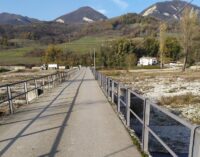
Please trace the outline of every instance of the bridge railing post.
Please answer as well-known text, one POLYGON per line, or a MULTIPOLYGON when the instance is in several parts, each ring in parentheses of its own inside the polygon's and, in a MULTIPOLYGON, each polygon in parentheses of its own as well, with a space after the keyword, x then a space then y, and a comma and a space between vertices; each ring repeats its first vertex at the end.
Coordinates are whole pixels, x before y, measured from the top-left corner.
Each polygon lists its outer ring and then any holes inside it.
POLYGON ((121 101, 120 103, 121 99, 121 90, 120 83, 118 81, 118 85, 117 94, 118 100, 117 109, 119 113, 120 111, 120 105, 121 101))
POLYGON ((53 75, 51 75, 52 87, 53 89, 54 85, 54 80, 53 75))
POLYGON ((130 91, 127 87, 126 92, 126 124, 128 128, 130 125, 130 108, 131 104, 129 103, 131 103, 130 99, 131 95, 130 91))
POLYGON ((38 80, 34 79, 35 86, 35 90, 36 98, 38 98, 38 86, 37 81, 38 80))
POLYGON ((50 89, 50 76, 48 76, 48 89, 50 89))
POLYGON ((104 81, 103 79, 104 85, 104 90, 106 93, 106 87, 107 89, 106 84, 106 76, 104 76, 104 81))
POLYGON ((8 98, 9 108, 10 114, 13 114, 14 113, 14 109, 13 105, 12 96, 11 89, 9 85, 7 85, 7 90, 8 98))
POLYGON ((105 92, 105 78, 103 74, 102 77, 102 88, 105 92))
POLYGON ((115 91, 114 84, 114 80, 111 79, 112 83, 111 81, 111 100, 113 104, 114 102, 114 97, 115 91))
POLYGON ((24 89, 26 102, 28 104, 29 103, 28 99, 28 95, 27 82, 24 82, 24 89))
POLYGON ((101 80, 102 75, 99 71, 99 80, 100 88, 102 86, 101 82, 102 78, 101 80))
POLYGON ((190 141, 189 153, 188 157, 199 157, 200 155, 200 126, 195 125, 191 130, 190 141))
POLYGON ((59 73, 60 85, 62 82, 62 73, 59 73))
POLYGON ((108 87, 108 79, 106 75, 105 77, 105 92, 107 95, 108 87))
POLYGON ((103 74, 101 74, 101 87, 103 87, 103 74))
POLYGON ((42 89, 44 93, 45 90, 45 78, 43 78, 42 81, 42 89))
POLYGON ((110 77, 108 80, 108 96, 110 99, 110 77))
POLYGON ((150 118, 150 105, 148 101, 147 100, 146 98, 144 101, 144 117, 143 132, 143 141, 142 145, 143 143, 143 148, 144 152, 148 152, 149 151, 148 149, 149 137, 149 133, 148 129, 150 118))
POLYGON ((101 87, 100 79, 101 80, 100 76, 101 77, 100 72, 99 71, 98 74, 98 82, 101 87))

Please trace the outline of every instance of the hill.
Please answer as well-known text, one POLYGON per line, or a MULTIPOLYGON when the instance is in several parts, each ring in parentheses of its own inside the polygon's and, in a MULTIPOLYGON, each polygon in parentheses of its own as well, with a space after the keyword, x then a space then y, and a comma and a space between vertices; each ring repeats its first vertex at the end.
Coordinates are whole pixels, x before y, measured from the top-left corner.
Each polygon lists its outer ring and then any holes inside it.
POLYGON ((0 24, 7 25, 5 24, 16 25, 21 25, 35 23, 40 22, 39 20, 32 18, 31 18, 24 16, 14 14, 6 13, 0 13, 0 24))
POLYGON ((191 4, 188 5, 188 2, 180 0, 173 0, 171 1, 165 1, 156 3, 149 7, 143 11, 141 13, 142 16, 149 16, 154 17, 161 20, 167 20, 171 19, 176 20, 180 20, 181 13, 177 15, 176 13, 183 9, 186 5, 192 9, 193 10, 198 12, 200 16, 200 7, 195 5, 191 4))
POLYGON ((82 23, 86 22, 90 23, 92 22, 99 21, 107 19, 107 17, 99 12, 90 7, 83 7, 79 8, 79 9, 72 12, 59 17, 55 19, 56 22, 63 23, 82 23))

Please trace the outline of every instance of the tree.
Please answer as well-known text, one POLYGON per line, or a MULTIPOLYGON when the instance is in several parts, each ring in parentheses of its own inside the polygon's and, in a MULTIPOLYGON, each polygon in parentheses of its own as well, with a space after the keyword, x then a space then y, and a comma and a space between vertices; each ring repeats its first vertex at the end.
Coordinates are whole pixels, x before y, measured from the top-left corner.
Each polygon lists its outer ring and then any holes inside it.
POLYGON ((176 39, 178 38, 172 37, 167 37, 166 40, 165 55, 166 59, 169 61, 177 61, 179 59, 181 50, 181 46, 178 40, 176 39))
POLYGON ((164 64, 165 54, 166 40, 166 31, 167 27, 165 23, 161 23, 160 26, 160 49, 159 47, 160 55, 160 67, 163 68, 164 64))
POLYGON ((157 57, 159 49, 159 43, 157 39, 152 37, 149 37, 144 40, 144 45, 145 55, 153 57, 157 57))
POLYGON ((9 46, 8 37, 7 36, 3 36, 1 40, 0 39, 0 44, 2 47, 3 48, 7 48, 9 46))
POLYGON ((135 54, 133 53, 131 54, 127 54, 125 60, 126 65, 128 70, 130 69, 137 64, 137 58, 135 54))
POLYGON ((62 59, 63 53, 62 49, 59 48, 53 45, 52 45, 48 46, 48 47, 45 52, 45 54, 43 58, 43 59, 46 64, 49 63, 53 63, 60 64, 62 63, 62 59))
POLYGON ((183 49, 184 59, 184 64, 182 70, 183 71, 185 71, 188 61, 188 57, 191 52, 192 48, 192 44, 194 37, 195 32, 195 28, 197 24, 198 19, 197 14, 197 12, 196 12, 191 9, 187 7, 184 11, 183 14, 183 15, 180 21, 181 30, 182 38, 181 36, 181 41, 183 49))

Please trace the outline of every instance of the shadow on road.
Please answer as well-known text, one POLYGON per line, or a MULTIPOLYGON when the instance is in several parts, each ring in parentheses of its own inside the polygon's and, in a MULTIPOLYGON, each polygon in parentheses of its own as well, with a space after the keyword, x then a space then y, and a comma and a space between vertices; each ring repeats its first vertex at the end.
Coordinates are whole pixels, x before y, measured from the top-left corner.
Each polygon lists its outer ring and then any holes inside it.
MULTIPOLYGON (((3 156, 4 152, 5 154, 9 149, 19 138, 24 136, 23 134, 36 120, 40 118, 40 117, 48 108, 54 104, 54 103, 61 95, 70 85, 76 81, 77 83, 77 80, 76 80, 82 73, 82 71, 79 75, 74 78, 74 80, 73 80, 63 88, 55 98, 38 114, 19 132, 17 134, 15 137, 11 138, 11 140, 0 152, 0 156, 3 156)), ((83 83, 81 82, 76 92, 76 94, 73 101, 71 106, 65 119, 63 122, 62 126, 59 126, 54 128, 46 129, 46 131, 52 129, 60 128, 60 130, 57 136, 53 146, 52 147, 50 154, 53 154, 54 150, 57 149, 58 143, 59 145, 60 139, 61 137, 67 122, 71 114, 76 98, 78 94, 79 88, 80 90, 80 85, 83 83)), ((4 142, 6 140, 3 140, 0 142, 4 142)), ((41 131, 40 131, 38 132, 43 132, 41 131)), ((33 134, 32 132, 31 134, 33 134)), ((27 134, 26 136, 28 136, 27 134)), ((85 74, 84 75, 85 77, 85 74)), ((82 80, 83 82, 83 79, 82 80)))

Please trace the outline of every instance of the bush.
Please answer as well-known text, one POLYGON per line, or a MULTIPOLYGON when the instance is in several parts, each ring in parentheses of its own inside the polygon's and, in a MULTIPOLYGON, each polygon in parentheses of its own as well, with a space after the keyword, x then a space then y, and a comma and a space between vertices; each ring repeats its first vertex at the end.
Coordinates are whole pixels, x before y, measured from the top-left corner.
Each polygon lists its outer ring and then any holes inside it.
POLYGON ((1 68, 0 71, 0 73, 7 72, 11 70, 1 68))

